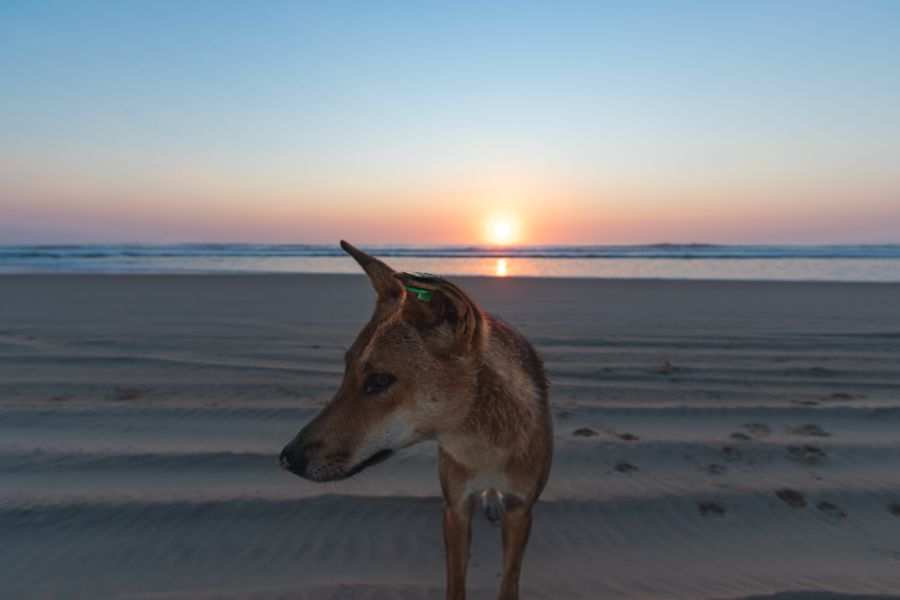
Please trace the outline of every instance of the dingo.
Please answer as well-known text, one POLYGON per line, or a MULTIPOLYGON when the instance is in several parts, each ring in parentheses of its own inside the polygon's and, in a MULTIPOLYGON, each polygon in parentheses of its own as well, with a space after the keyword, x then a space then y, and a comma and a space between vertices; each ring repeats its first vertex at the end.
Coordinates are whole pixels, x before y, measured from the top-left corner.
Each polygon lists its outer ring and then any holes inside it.
POLYGON ((383 262, 342 241, 341 246, 363 267, 377 294, 376 311, 345 354, 345 372, 340 389, 320 413, 283 449, 279 462, 284 469, 314 482, 343 479, 384 460, 402 448, 431 438, 439 444, 439 476, 444 499, 443 522, 447 576, 447 599, 465 599, 465 581, 470 539, 470 521, 475 507, 481 502, 490 520, 502 519, 503 565, 500 599, 518 599, 522 559, 532 525, 532 508, 543 489, 550 469, 552 450, 552 423, 548 402, 548 385, 541 360, 529 342, 509 325, 485 313, 459 287, 439 277, 395 272, 383 262))

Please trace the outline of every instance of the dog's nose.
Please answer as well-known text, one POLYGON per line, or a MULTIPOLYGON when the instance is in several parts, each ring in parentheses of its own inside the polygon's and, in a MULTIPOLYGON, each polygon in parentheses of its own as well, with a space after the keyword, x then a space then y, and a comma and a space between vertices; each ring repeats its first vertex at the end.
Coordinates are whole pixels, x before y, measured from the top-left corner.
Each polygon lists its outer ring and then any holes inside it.
POLYGON ((304 448, 300 448, 295 441, 286 445, 279 455, 278 464, 281 468, 299 476, 304 477, 308 461, 304 448))
POLYGON ((291 469, 291 464, 289 459, 286 453, 283 449, 279 457, 279 466, 284 469, 290 471, 291 469))
POLYGON ((301 469, 303 463, 305 462, 302 457, 297 454, 296 447, 292 444, 288 444, 281 452, 279 456, 278 465, 283 469, 296 473, 301 469))

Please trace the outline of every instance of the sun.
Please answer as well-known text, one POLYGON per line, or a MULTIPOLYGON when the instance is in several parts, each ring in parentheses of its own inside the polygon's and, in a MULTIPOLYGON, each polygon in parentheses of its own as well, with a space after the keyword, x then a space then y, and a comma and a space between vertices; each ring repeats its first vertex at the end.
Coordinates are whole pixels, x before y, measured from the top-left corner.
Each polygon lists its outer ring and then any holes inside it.
POLYGON ((492 230, 492 234, 495 241, 499 243, 505 243, 509 242, 512 236, 512 224, 506 220, 501 220, 494 223, 492 230))
POLYGON ((514 241, 517 235, 517 229, 515 220, 510 217, 502 216, 491 219, 488 229, 489 238, 495 243, 501 245, 508 244, 514 241))

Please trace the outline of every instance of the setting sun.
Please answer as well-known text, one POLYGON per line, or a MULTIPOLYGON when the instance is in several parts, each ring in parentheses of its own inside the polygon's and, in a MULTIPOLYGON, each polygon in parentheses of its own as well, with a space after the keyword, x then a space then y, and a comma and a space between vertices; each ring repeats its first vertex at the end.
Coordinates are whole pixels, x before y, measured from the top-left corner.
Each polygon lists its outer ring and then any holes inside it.
POLYGON ((512 233, 512 227, 510 221, 499 221, 494 224, 492 233, 495 240, 499 243, 505 243, 510 240, 512 233))
POLYGON ((500 244, 508 244, 516 240, 517 234, 517 224, 512 218, 505 216, 499 216, 491 219, 488 228, 488 236, 493 243, 500 244))

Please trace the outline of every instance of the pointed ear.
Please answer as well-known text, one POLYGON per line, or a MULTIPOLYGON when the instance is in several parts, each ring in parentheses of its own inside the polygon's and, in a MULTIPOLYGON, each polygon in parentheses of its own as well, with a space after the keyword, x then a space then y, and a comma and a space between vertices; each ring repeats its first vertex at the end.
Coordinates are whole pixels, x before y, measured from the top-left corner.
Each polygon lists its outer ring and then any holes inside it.
POLYGON ((408 273, 396 273, 395 277, 403 283, 406 293, 402 308, 403 318, 418 328, 437 335, 449 335, 452 343, 459 344, 462 351, 474 348, 479 344, 484 326, 484 314, 474 301, 464 291, 454 284, 444 279, 432 279, 424 280, 408 273))
POLYGON ((379 301, 400 298, 403 294, 402 284, 394 277, 395 271, 383 262, 356 248, 342 239, 340 243, 341 248, 354 258, 368 276, 376 292, 379 301))

